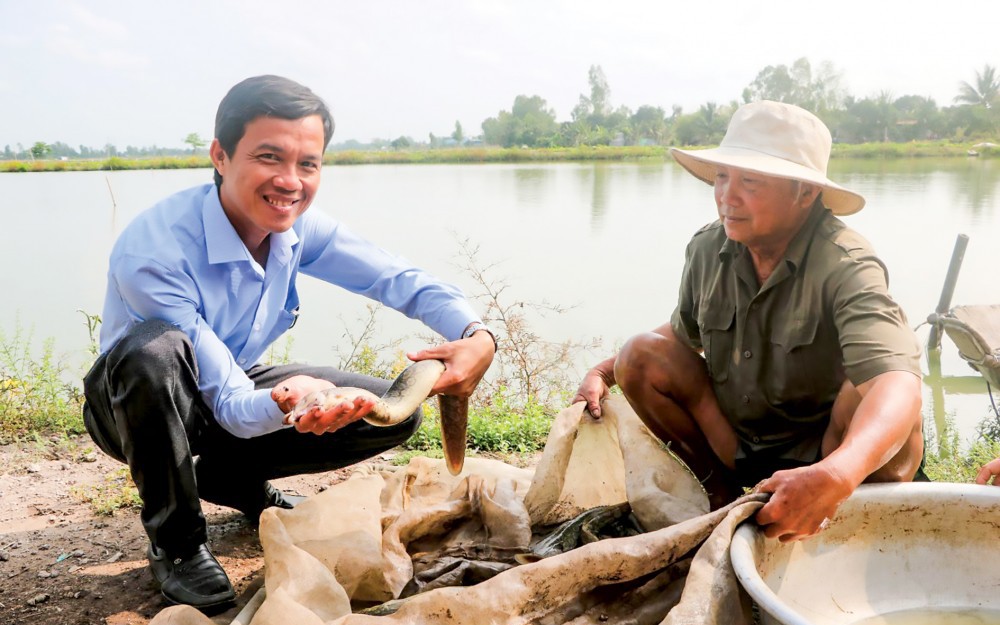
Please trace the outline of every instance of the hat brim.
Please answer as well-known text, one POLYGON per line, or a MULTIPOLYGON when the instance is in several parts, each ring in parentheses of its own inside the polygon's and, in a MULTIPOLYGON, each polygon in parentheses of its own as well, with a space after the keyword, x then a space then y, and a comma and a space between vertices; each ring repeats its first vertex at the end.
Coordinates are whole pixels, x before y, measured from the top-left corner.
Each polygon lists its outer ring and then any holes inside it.
POLYGON ((834 214, 840 216, 855 214, 865 206, 864 197, 833 182, 815 170, 783 159, 749 149, 729 147, 720 147, 701 150, 683 150, 671 147, 670 154, 679 164, 697 178, 709 184, 714 185, 718 165, 752 171, 764 175, 803 181, 823 187, 822 199, 824 204, 834 214))

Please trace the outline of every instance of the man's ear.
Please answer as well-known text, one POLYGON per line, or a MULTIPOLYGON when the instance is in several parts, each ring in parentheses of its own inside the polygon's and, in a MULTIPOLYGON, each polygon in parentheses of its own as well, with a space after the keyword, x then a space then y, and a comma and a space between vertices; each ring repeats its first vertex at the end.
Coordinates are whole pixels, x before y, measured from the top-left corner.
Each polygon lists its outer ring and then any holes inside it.
POLYGON ((802 183, 799 194, 800 199, 803 200, 803 204, 811 205, 817 198, 821 190, 820 186, 806 183, 802 183))
POLYGON ((226 154, 218 139, 217 138, 212 141, 209 150, 209 154, 215 168, 222 174, 223 162, 227 155, 226 154))

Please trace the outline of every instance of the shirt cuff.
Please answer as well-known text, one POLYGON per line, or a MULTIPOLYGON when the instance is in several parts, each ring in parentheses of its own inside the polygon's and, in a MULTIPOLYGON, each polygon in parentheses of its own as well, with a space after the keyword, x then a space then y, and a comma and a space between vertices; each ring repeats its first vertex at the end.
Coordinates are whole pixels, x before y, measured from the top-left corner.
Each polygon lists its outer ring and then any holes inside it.
POLYGON ((255 424, 259 430, 256 435, 267 434, 281 429, 286 426, 283 422, 285 414, 272 398, 270 389, 254 390, 254 395, 252 400, 253 414, 262 415, 259 423, 255 424))

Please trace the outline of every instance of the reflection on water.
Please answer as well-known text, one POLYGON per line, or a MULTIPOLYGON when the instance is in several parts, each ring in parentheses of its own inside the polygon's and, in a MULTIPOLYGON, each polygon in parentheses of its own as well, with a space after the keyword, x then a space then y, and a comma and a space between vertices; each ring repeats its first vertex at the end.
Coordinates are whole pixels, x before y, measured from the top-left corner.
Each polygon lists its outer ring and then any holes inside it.
POLYGON ((546 184, 552 173, 549 169, 533 167, 517 167, 514 171, 514 179, 517 198, 517 202, 524 204, 535 204, 540 202, 546 193, 546 184))
MULTIPOLYGON (((990 390, 984 377, 968 369, 964 375, 953 374, 947 376, 942 374, 940 350, 926 350, 927 372, 924 378, 925 387, 930 390, 931 400, 929 405, 925 404, 923 410, 925 417, 932 417, 937 441, 943 441, 948 427, 949 412, 947 406, 950 397, 960 396, 969 397, 980 397, 987 396, 990 390)), ((945 344, 945 349, 950 346, 945 344)))
POLYGON ((878 197, 884 194, 897 194, 903 197, 931 193, 941 198, 941 209, 948 211, 957 210, 965 212, 972 218, 996 216, 997 206, 997 197, 1000 193, 1000 159, 966 158, 861 159, 834 159, 829 163, 830 178, 851 188, 866 188, 878 197), (943 196, 937 190, 945 190, 943 196))
POLYGON ((590 167, 580 168, 577 172, 577 177, 581 186, 589 191, 589 199, 588 203, 591 229, 599 232, 604 227, 604 218, 608 208, 608 164, 599 162, 590 167))
POLYGON ((608 165, 604 163, 597 163, 593 169, 593 179, 591 195, 591 214, 593 227, 598 228, 601 226, 606 210, 608 197, 610 190, 610 184, 608 170, 608 165))
POLYGON ((998 193, 997 189, 1000 184, 1000 169, 994 159, 983 160, 974 158, 975 164, 969 166, 970 170, 956 186, 960 195, 965 201, 961 203, 971 208, 974 216, 988 216, 995 207, 993 199, 998 193))

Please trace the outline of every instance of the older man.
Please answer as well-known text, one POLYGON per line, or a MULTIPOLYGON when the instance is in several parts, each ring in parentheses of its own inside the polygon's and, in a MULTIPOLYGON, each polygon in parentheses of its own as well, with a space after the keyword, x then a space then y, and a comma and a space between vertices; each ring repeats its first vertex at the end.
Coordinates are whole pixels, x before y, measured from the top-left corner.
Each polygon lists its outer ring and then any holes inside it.
POLYGON ((888 272, 866 241, 835 216, 852 214, 864 207, 864 198, 826 178, 832 135, 813 114, 795 106, 767 101, 744 105, 734 115, 719 148, 698 151, 672 150, 673 158, 693 175, 714 186, 719 219, 696 233, 688 245, 677 305, 668 324, 631 338, 617 355, 600 363, 586 374, 575 399, 599 416, 601 400, 616 382, 647 427, 673 449, 705 485, 713 508, 721 507, 748 486, 773 495, 756 517, 767 535, 789 541, 814 535, 861 482, 912 480, 923 454, 919 345, 901 310, 888 293, 888 272))

